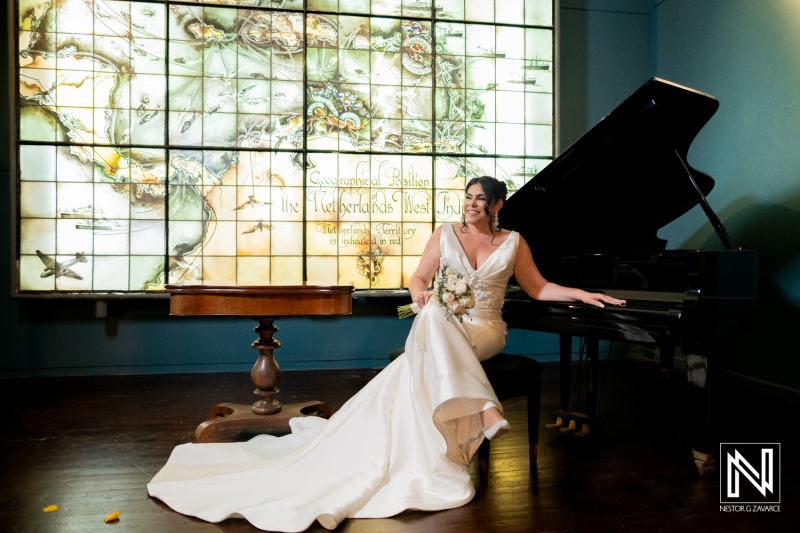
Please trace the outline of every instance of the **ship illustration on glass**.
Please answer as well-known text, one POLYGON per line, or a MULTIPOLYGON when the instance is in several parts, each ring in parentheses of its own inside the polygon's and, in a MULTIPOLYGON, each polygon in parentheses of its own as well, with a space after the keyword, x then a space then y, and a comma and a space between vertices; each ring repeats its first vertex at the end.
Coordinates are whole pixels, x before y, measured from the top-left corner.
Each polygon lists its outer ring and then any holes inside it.
POLYGON ((530 178, 536 176, 538 173, 538 168, 535 166, 531 167, 521 167, 517 170, 512 172, 511 175, 514 176, 530 178))
POLYGON ((100 219, 92 219, 76 223, 75 228, 81 230, 89 230, 105 232, 115 232, 121 230, 123 226, 118 221, 102 218, 100 219))
POLYGON ((537 85, 538 83, 536 76, 529 73, 525 73, 521 79, 513 79, 508 81, 513 84, 533 85, 537 85))
MULTIPOLYGON (((424 0, 405 0, 401 3, 404 10, 424 10, 429 11, 433 6, 433 2, 424 0)), ((440 3, 436 3, 435 8, 436 12, 441 12, 445 9, 440 3)))
POLYGON ((61 218, 74 219, 91 219, 103 216, 104 212, 102 209, 94 209, 91 204, 86 204, 88 205, 78 207, 65 209, 61 211, 61 218))
POLYGON ((460 0, 225 0, 134 2, 123 0, 17 0, 17 157, 20 162, 17 228, 21 245, 17 259, 20 291, 161 291, 167 282, 246 280, 253 283, 356 282, 360 288, 402 289, 436 223, 456 221, 466 179, 484 174, 508 177, 510 192, 539 171, 528 160, 546 161, 552 153, 552 21, 550 0, 525 0, 520 19, 494 26, 488 5, 460 0), (341 199, 355 182, 367 184, 368 196, 346 212, 341 199), (362 233, 375 235, 378 243, 350 243, 342 222, 365 225, 362 233), (380 243, 380 223, 397 224, 400 242, 380 243), (49 273, 47 283, 39 278, 40 261, 49 273), (80 258, 54 252, 87 250, 80 258), (47 261, 35 251, 37 247, 52 254, 47 261), (414 195, 449 199, 417 201, 414 195))
POLYGON ((551 62, 540 60, 537 58, 532 59, 534 60, 530 60, 522 67, 527 70, 546 70, 544 71, 550 70, 551 66, 551 62))
POLYGON ((481 51, 480 55, 485 57, 500 58, 506 58, 506 51, 498 51, 494 49, 496 48, 490 47, 485 47, 478 45, 477 49, 481 51))

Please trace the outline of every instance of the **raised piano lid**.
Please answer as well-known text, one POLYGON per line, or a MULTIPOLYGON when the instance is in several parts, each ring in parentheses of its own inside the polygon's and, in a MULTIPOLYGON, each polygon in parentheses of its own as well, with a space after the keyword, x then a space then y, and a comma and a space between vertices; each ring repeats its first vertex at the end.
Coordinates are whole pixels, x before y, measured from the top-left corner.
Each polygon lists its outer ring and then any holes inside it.
MULTIPOLYGON (((657 237, 657 231, 698 204, 699 196, 675 152, 685 160, 690 144, 718 107, 718 101, 711 96, 658 78, 652 78, 509 198, 500 214, 501 226, 521 233, 531 247, 535 258, 583 254, 636 253, 661 253, 668 242, 657 237)), ((704 196, 714 187, 713 178, 688 167, 704 196)))

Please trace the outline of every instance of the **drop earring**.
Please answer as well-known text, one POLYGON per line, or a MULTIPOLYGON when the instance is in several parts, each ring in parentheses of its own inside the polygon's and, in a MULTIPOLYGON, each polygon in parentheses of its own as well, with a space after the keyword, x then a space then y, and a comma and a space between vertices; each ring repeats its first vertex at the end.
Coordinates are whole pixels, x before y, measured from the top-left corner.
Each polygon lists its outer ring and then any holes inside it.
POLYGON ((499 219, 499 215, 497 211, 493 215, 493 224, 495 229, 500 229, 499 219))

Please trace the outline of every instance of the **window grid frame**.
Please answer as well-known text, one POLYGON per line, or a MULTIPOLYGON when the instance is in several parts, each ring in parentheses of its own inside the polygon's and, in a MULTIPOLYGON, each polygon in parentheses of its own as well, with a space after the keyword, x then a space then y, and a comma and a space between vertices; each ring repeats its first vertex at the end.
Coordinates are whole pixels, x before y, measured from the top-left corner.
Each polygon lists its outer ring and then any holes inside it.
MULTIPOLYGON (((327 14, 337 17, 342 16, 361 17, 369 19, 395 19, 401 23, 405 21, 419 21, 430 23, 432 48, 431 57, 436 56, 436 23, 443 22, 454 24, 490 26, 496 31, 499 27, 527 29, 541 29, 550 31, 551 71, 553 86, 549 94, 551 105, 551 147, 555 147, 556 123, 555 113, 557 62, 555 42, 557 17, 555 12, 556 2, 551 3, 551 26, 481 22, 436 17, 436 9, 432 10, 431 17, 414 17, 406 15, 377 15, 357 13, 345 13, 308 8, 307 2, 303 2, 303 7, 289 10, 302 16, 303 24, 303 112, 304 122, 302 146, 294 148, 276 148, 270 144, 269 148, 251 148, 240 146, 201 146, 169 143, 169 115, 170 111, 169 66, 171 45, 169 15, 164 16, 164 57, 165 61, 164 84, 164 144, 130 143, 126 144, 80 143, 57 141, 21 140, 21 99, 17 85, 15 89, 15 112, 13 116, 15 134, 12 139, 16 161, 11 175, 16 184, 12 200, 12 261, 16 262, 13 270, 13 297, 42 297, 46 298, 81 297, 96 299, 115 298, 162 297, 167 296, 163 289, 153 291, 129 289, 108 291, 96 290, 21 290, 19 285, 20 277, 20 227, 24 218, 18 213, 21 183, 20 157, 22 146, 48 146, 57 150, 61 147, 79 147, 94 151, 98 148, 129 150, 136 149, 164 151, 164 161, 168 166, 173 154, 188 150, 206 152, 226 151, 241 154, 252 152, 267 152, 272 154, 300 152, 303 167, 307 168, 309 157, 315 154, 328 154, 329 150, 308 148, 309 134, 306 125, 308 118, 308 81, 307 53, 310 48, 307 42, 307 23, 309 14, 327 14)), ((534 157, 526 155, 499 155, 496 150, 490 154, 438 152, 436 145, 432 142, 431 151, 424 154, 430 158, 430 172, 433 182, 429 190, 431 194, 431 229, 436 227, 435 197, 438 190, 436 183, 436 166, 438 157, 444 155, 459 160, 465 165, 469 159, 491 160, 496 167, 499 160, 507 159, 528 160, 552 160, 555 152, 551 149, 550 157, 534 157)), ((204 8, 208 7, 237 10, 247 9, 273 13, 287 11, 271 7, 232 5, 197 2, 139 0, 135 3, 163 5, 166 11, 172 5, 204 8)), ((20 35, 23 31, 10 16, 9 24, 14 41, 14 79, 20 80, 20 35)), ((162 275, 166 280, 169 276, 169 222, 169 194, 165 194, 164 200, 167 215, 162 219, 165 226, 164 249, 164 268, 162 275)), ((309 256, 307 245, 307 210, 304 204, 301 224, 303 280, 307 279, 307 260, 309 256)), ((375 156, 400 156, 411 155, 405 151, 400 152, 375 150, 371 147, 366 151, 340 149, 334 152, 338 156, 352 154, 375 156)), ((431 76, 432 107, 431 114, 431 141, 436 140, 436 91, 441 88, 437 76, 431 76)), ((363 295, 406 293, 407 289, 401 288, 391 289, 361 289, 356 292, 363 295)), ((302 191, 304 202, 307 196, 308 177, 304 170, 302 191)), ((133 257, 129 248, 127 257, 129 266, 133 257)), ((52 220, 56 227, 61 219, 56 216, 52 220)), ((19 3, 15 1, 14 14, 18 14, 19 3)), ((102 182, 91 181, 93 189, 102 182)), ((406 255, 402 254, 398 257, 402 264, 406 255)), ((466 85, 458 90, 467 93, 466 85)), ((336 52, 344 50, 337 44, 336 52)), ((165 186, 169 186, 169 179, 165 178, 165 186)), ((331 256, 338 261, 341 255, 331 256)), ((205 78, 199 77, 202 86, 205 78)), ((528 123, 523 120, 522 124, 524 128, 528 123)), ((94 32, 91 39, 98 38, 94 32)), ((237 106, 236 117, 240 114, 237 106)), ((523 56, 523 61, 530 60, 523 56)), ((369 87, 374 87, 370 80, 369 87)), ((130 283, 130 269, 128 277, 130 283)))

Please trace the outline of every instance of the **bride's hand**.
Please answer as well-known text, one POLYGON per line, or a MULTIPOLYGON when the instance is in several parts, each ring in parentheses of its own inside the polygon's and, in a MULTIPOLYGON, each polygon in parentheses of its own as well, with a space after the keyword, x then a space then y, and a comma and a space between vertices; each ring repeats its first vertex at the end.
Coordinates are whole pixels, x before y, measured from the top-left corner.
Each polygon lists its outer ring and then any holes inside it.
POLYGON ((599 293, 584 292, 581 296, 581 301, 586 304, 603 308, 606 304, 610 305, 621 306, 627 305, 625 300, 618 299, 599 293))
POLYGON ((416 295, 413 301, 420 309, 424 308, 427 302, 433 295, 433 291, 422 291, 416 295))

